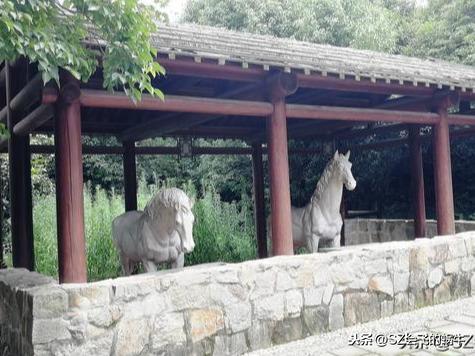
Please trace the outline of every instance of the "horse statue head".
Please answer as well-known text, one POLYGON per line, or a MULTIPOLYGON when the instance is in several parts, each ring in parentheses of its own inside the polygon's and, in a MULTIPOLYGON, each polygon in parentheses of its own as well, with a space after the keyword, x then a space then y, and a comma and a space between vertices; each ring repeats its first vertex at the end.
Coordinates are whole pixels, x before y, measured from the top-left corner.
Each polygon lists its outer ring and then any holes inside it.
POLYGON ((339 154, 338 149, 334 155, 332 162, 330 164, 335 165, 336 171, 342 182, 345 186, 347 190, 351 191, 356 188, 356 181, 353 176, 352 171, 351 173, 352 164, 349 160, 350 154, 350 150, 345 154, 339 154))
POLYGON ((181 250, 185 253, 192 252, 195 246, 193 238, 193 230, 194 216, 192 212, 193 202, 181 189, 175 188, 161 189, 152 200, 150 200, 144 210, 145 215, 151 228, 156 231, 155 237, 165 236, 171 238, 176 232, 180 239, 180 244, 181 250))

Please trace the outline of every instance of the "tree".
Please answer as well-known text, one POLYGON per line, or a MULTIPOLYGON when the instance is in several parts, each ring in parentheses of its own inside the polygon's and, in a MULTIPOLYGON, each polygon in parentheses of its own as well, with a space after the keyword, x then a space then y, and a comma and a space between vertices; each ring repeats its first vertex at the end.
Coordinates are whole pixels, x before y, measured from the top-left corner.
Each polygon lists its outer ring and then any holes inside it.
POLYGON ((392 2, 391 7, 386 5, 384 1, 370 0, 266 0, 250 2, 246 0, 190 0, 185 11, 184 20, 195 23, 221 26, 236 30, 245 30, 254 33, 274 35, 280 37, 288 37, 300 40, 342 46, 348 46, 394 53, 399 52, 406 24, 401 14, 405 11, 410 11, 412 2, 403 0, 392 2))
MULTIPOLYGON (((63 68, 82 81, 87 81, 99 65, 100 59, 104 77, 103 86, 108 89, 122 89, 134 100, 140 100, 142 91, 163 97, 162 92, 152 86, 152 79, 156 76, 164 73, 164 69, 155 61, 156 51, 152 46, 150 38, 156 28, 153 16, 163 17, 151 7, 139 4, 137 0, 120 0, 112 1, 92 0, 3 0, 0 9, 0 60, 12 61, 21 56, 28 58, 32 63, 36 63, 45 83, 54 80, 59 86, 59 68, 63 68)), ((164 0, 158 0, 160 5, 164 0)))
POLYGON ((413 23, 414 33, 404 51, 407 54, 420 57, 434 57, 471 65, 475 65, 475 1, 471 0, 454 0, 450 1, 438 0, 429 1, 427 8, 420 8, 414 19, 413 23))

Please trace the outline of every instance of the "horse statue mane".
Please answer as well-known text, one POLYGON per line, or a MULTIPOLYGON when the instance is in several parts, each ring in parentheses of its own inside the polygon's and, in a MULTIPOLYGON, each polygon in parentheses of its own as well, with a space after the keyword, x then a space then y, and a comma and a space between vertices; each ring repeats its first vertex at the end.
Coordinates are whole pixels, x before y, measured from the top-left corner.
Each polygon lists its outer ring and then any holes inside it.
POLYGON ((144 211, 129 211, 115 218, 112 224, 113 240, 119 252, 124 275, 130 275, 136 263, 141 262, 146 272, 156 271, 156 264, 164 262, 171 262, 172 268, 184 267, 184 254, 192 252, 195 246, 192 235, 194 216, 192 212, 193 202, 183 191, 177 188, 166 188, 159 191, 147 204, 144 211))
POLYGON ((167 189, 162 189, 149 201, 144 209, 144 213, 146 217, 152 221, 159 217, 163 209, 169 210, 170 209, 174 209, 177 211, 180 209, 184 209, 188 212, 191 212, 193 204, 191 200, 181 189, 175 188, 169 188, 167 189))
POLYGON ((316 187, 313 194, 311 198, 312 203, 316 202, 320 200, 328 185, 334 173, 335 169, 341 169, 341 161, 337 159, 332 159, 327 163, 323 172, 320 178, 317 183, 316 187))
POLYGON ((320 240, 325 244, 331 247, 339 247, 341 230, 343 222, 340 212, 340 208, 344 186, 350 191, 355 189, 356 183, 351 171, 352 164, 349 161, 350 152, 348 151, 346 155, 340 154, 337 150, 333 157, 327 164, 317 184, 309 203, 305 207, 301 208, 291 207, 292 221, 292 231, 294 247, 298 247, 305 246, 311 252, 317 252, 320 240))

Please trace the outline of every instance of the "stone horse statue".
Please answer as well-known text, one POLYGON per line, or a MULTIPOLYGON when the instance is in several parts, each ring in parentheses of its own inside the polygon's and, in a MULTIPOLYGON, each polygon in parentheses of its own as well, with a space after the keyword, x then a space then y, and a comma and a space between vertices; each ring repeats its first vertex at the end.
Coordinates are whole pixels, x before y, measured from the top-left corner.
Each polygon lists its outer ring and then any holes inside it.
POLYGON ((340 247, 340 242, 341 230, 343 223, 340 212, 340 208, 343 191, 343 184, 350 191, 354 190, 356 186, 356 182, 351 171, 352 164, 349 162, 350 150, 345 155, 341 154, 337 150, 323 172, 309 203, 305 207, 301 208, 291 207, 292 223, 292 229, 294 248, 305 246, 311 253, 317 252, 320 240, 328 247, 340 247))
POLYGON ((132 273, 134 265, 138 262, 142 262, 145 272, 152 272, 157 270, 156 263, 171 262, 171 268, 180 268, 184 266, 184 254, 193 251, 195 245, 192 234, 194 218, 192 211, 192 201, 183 191, 177 188, 161 189, 147 204, 144 211, 129 211, 115 218, 112 223, 112 233, 114 242, 119 252, 123 273, 126 277, 132 273))

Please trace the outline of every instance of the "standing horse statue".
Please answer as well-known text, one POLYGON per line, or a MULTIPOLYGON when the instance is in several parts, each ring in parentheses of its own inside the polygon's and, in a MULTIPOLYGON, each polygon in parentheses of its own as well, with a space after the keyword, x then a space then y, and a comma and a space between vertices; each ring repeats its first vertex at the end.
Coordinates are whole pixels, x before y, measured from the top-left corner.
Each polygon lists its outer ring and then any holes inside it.
POLYGON ((157 263, 171 262, 171 268, 180 268, 184 266, 184 254, 193 251, 195 245, 192 234, 194 218, 192 211, 192 201, 183 191, 177 188, 161 189, 148 203, 143 211, 129 211, 115 218, 112 223, 112 233, 114 242, 119 252, 123 273, 126 277, 132 273, 135 263, 142 262, 145 272, 153 272, 157 270, 157 263))
POLYGON ((351 171, 352 164, 349 162, 350 152, 349 150, 346 155, 340 154, 337 149, 332 159, 327 165, 318 183, 309 203, 305 207, 301 208, 291 207, 292 223, 292 229, 294 248, 305 246, 312 253, 317 251, 321 239, 327 247, 340 247, 340 242, 341 230, 343 223, 340 212, 340 208, 343 191, 343 184, 350 191, 354 190, 356 186, 356 182, 351 171))

